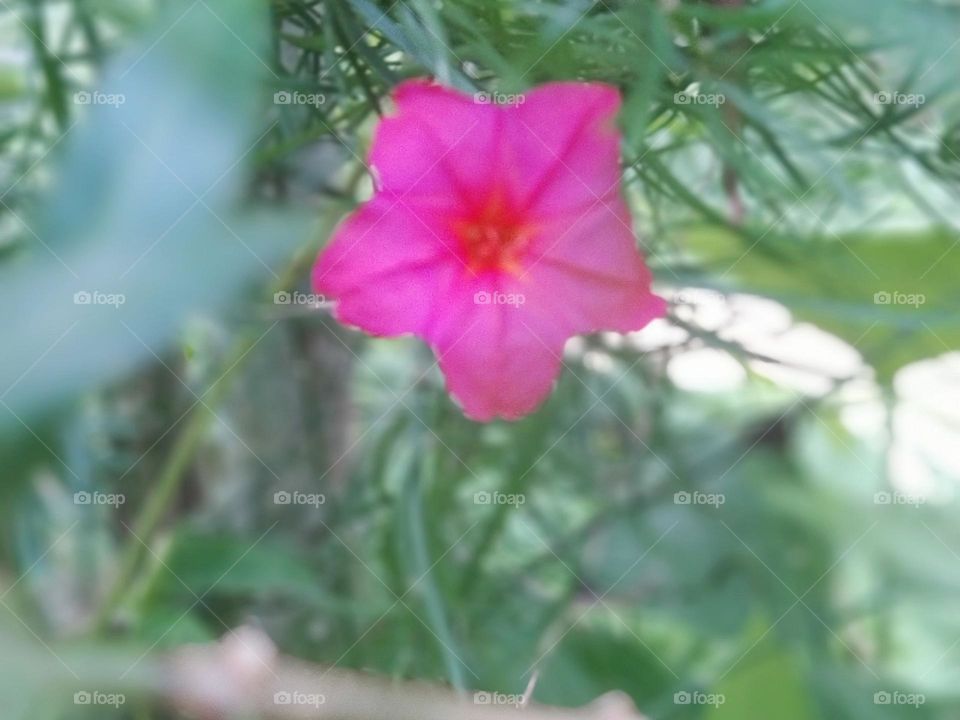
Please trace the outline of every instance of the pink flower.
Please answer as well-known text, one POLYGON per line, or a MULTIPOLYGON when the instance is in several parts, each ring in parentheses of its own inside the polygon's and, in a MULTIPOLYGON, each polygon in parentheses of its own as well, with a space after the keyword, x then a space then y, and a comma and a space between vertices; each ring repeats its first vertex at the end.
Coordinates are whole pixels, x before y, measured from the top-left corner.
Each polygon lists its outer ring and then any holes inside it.
POLYGON ((639 253, 620 186, 619 133, 613 122, 620 105, 618 90, 602 84, 556 83, 540 86, 510 105, 497 105, 421 80, 402 82, 394 93, 398 113, 379 122, 370 156, 377 186, 373 197, 345 220, 318 259, 312 274, 316 291, 336 300, 337 319, 381 337, 412 333, 432 345, 450 391, 472 419, 486 421, 498 416, 514 420, 532 411, 545 399, 561 369, 563 345, 570 336, 602 330, 634 331, 665 312, 665 301, 650 292, 651 275, 639 253))

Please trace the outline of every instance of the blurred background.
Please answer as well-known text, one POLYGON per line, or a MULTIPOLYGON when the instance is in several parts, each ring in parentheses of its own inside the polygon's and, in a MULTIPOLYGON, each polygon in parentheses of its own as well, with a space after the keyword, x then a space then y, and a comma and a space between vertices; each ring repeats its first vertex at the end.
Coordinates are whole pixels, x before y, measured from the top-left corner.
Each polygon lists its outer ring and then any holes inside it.
POLYGON ((960 474, 960 234, 960 5, 948 0, 702 0, 0 0, 0 509, 0 693, 4 718, 187 718, 137 683, 153 657, 251 625, 302 661, 458 687, 470 702, 511 707, 536 673, 533 702, 576 707, 618 688, 650 719, 960 718, 960 532, 956 484, 960 474), (624 179, 640 240, 671 314, 637 334, 572 339, 557 389, 540 411, 517 423, 472 424, 447 397, 430 353, 416 340, 374 340, 338 325, 308 285, 309 267, 337 221, 371 193, 364 153, 397 81, 424 75, 491 100, 551 80, 596 79, 621 88, 624 179))

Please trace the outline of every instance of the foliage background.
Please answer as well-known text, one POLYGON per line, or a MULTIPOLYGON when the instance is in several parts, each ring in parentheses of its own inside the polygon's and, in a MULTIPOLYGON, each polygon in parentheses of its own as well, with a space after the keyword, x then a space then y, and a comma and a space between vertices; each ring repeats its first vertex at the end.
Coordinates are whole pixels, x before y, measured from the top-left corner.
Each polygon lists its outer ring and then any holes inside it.
MULTIPOLYGON (((652 718, 953 718, 958 713, 960 536, 955 518, 960 385, 957 264, 960 12, 955 2, 596 0, 318 0, 139 2, 108 0, 0 1, 0 232, 2 532, 0 690, 9 717, 103 717, 109 709, 77 707, 66 690, 42 690, 64 667, 81 683, 89 663, 63 660, 63 645, 129 651, 129 668, 145 653, 215 638, 245 622, 261 626, 285 652, 310 661, 517 694, 537 668, 536 701, 578 706, 611 689, 623 689, 652 718), (307 291, 308 267, 336 221, 370 191, 363 159, 373 125, 398 79, 426 74, 467 91, 513 93, 544 81, 577 78, 615 83, 623 90, 624 173, 637 227, 672 316, 635 337, 601 336, 572 342, 558 389, 540 412, 516 424, 473 425, 447 398, 432 359, 415 340, 375 341, 336 325, 324 310, 274 302, 274 292, 307 291), (277 504, 276 492, 323 493, 322 506, 277 504), (123 294, 121 306, 75 304, 76 292, 123 294), (323 94, 316 106, 275 103, 274 92, 323 94), (120 506, 78 504, 82 492, 122 493, 120 506), (522 494, 522 506, 478 504, 476 493, 522 494), (876 693, 921 693, 922 705, 878 704, 876 693), (722 693, 723 705, 684 704, 676 693, 722 693), (723 505, 683 504, 683 493, 722 493, 723 505), (876 293, 922 294, 923 304, 882 303, 876 293), (122 104, 83 101, 82 92, 123 96, 122 104), (881 93, 922 96, 922 103, 884 102, 881 93), (689 100, 698 93, 724 96, 719 107, 689 100)), ((117 717, 172 717, 153 700, 136 698, 116 711, 117 717)))

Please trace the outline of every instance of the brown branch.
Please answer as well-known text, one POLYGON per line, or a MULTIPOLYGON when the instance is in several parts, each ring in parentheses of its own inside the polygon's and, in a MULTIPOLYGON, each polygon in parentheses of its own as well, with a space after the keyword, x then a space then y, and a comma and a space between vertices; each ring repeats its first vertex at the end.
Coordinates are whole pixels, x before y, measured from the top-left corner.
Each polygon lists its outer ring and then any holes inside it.
POLYGON ((478 693, 471 698, 463 698, 450 689, 421 682, 399 682, 358 671, 319 666, 278 655, 270 640, 258 630, 243 628, 216 644, 188 646, 168 656, 160 665, 163 679, 158 690, 164 698, 183 711, 211 720, 236 717, 241 715, 286 720, 510 720, 644 720, 627 695, 617 692, 607 693, 588 705, 578 709, 558 708, 531 703, 524 705, 523 697, 478 693))

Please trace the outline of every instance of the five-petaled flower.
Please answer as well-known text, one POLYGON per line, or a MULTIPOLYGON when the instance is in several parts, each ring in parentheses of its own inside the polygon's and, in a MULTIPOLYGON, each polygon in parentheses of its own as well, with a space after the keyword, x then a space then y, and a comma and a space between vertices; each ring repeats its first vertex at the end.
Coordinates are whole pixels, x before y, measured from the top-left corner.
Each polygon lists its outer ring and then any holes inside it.
POLYGON ((561 369, 563 346, 570 336, 602 330, 633 332, 664 313, 666 303, 650 291, 651 275, 638 251, 629 213, 620 190, 619 134, 614 122, 621 101, 616 89, 603 84, 557 83, 540 86, 510 105, 478 103, 471 96, 420 79, 401 83, 393 93, 398 113, 379 122, 370 155, 376 186, 374 195, 341 225, 313 268, 314 290, 336 300, 337 319, 381 337, 413 333, 432 345, 450 392, 472 419, 517 418, 534 410, 549 393, 561 369))

